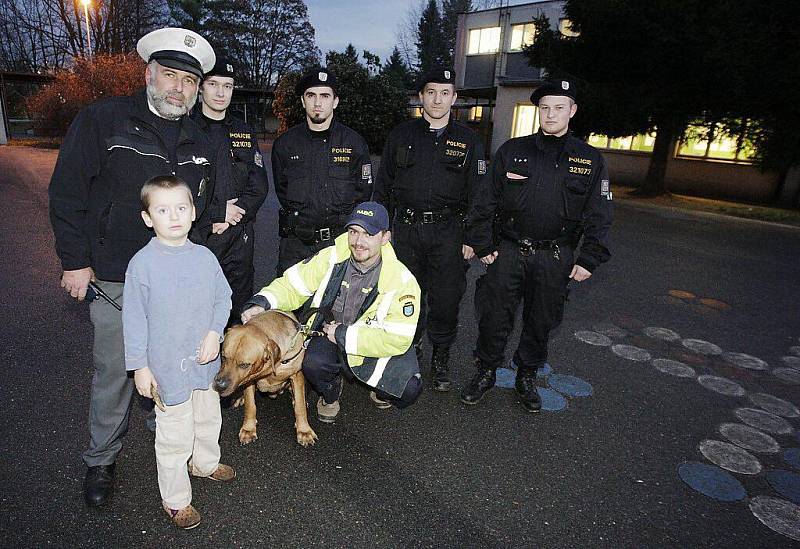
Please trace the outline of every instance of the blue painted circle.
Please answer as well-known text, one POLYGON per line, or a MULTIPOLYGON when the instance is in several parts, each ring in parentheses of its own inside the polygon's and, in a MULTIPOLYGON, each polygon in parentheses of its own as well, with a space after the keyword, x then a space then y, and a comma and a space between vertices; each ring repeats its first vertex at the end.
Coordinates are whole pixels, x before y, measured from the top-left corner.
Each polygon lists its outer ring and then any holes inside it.
MULTIPOLYGON (((552 367, 546 361, 541 369, 540 367, 537 371, 537 377, 541 378, 549 376, 553 372, 552 367)), ((515 371, 517 370, 517 365, 512 358, 509 368, 515 371)))
POLYGON ((498 368, 496 371, 496 386, 503 388, 513 388, 515 383, 516 371, 506 368, 498 368))
POLYGON ((537 390, 542 402, 542 411, 561 411, 567 408, 568 403, 565 397, 559 393, 551 389, 539 387, 537 390))
POLYGON ((719 467, 698 462, 685 462, 678 466, 678 474, 685 483, 695 490, 705 495, 721 501, 739 501, 745 498, 746 492, 742 484, 733 476, 719 467))
POLYGON ((767 479, 772 487, 782 496, 797 504, 800 504, 800 474, 793 472, 782 470, 771 470, 766 473, 767 479))
POLYGON ((795 468, 800 469, 800 448, 789 448, 784 451, 783 456, 784 461, 795 468))
POLYGON ((587 382, 577 377, 560 374, 552 374, 547 381, 550 387, 567 396, 574 397, 580 397, 591 396, 593 392, 592 386, 587 382))

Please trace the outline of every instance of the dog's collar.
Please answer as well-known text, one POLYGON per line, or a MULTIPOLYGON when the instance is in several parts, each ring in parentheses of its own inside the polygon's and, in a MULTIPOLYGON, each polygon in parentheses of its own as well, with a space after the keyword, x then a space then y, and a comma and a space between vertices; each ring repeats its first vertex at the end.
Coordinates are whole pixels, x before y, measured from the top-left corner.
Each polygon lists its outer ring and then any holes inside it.
POLYGON ((310 327, 302 324, 291 315, 283 311, 276 309, 271 309, 274 311, 290 319, 294 324, 297 332, 293 337, 287 352, 289 352, 296 347, 298 338, 302 339, 300 349, 290 357, 279 362, 283 365, 287 364, 296 358, 301 352, 307 348, 311 338, 316 337, 325 336, 323 332, 311 330, 310 327))

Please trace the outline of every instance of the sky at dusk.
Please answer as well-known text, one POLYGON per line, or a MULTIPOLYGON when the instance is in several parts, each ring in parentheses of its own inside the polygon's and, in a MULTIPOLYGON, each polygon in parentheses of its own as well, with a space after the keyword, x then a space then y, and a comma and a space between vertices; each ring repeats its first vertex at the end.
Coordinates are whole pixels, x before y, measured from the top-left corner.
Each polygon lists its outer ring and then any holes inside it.
MULTIPOLYGON (((316 31, 317 44, 324 56, 329 50, 341 51, 351 42, 359 53, 366 49, 379 56, 382 62, 386 61, 397 42, 397 32, 400 22, 404 20, 410 8, 428 3, 421 0, 305 0, 309 10, 310 20, 316 31)), ((505 5, 525 3, 531 0, 511 0, 505 5)))

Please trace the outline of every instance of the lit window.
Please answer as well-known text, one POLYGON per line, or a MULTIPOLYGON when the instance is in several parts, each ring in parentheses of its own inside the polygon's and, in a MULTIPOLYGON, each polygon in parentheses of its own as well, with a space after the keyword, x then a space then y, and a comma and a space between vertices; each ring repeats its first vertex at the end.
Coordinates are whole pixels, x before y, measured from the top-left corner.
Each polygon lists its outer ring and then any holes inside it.
POLYGON ((754 146, 747 134, 751 125, 747 123, 743 124, 741 132, 737 133, 732 133, 721 124, 717 123, 712 125, 692 124, 685 130, 676 156, 710 159, 747 162, 752 160, 756 153, 754 146))
POLYGON ((514 113, 514 119, 511 137, 521 137, 533 134, 539 129, 537 111, 537 107, 533 105, 518 104, 515 108, 514 113))
POLYGON ((602 134, 595 134, 593 133, 589 135, 588 140, 587 139, 588 144, 596 148, 601 148, 603 149, 608 148, 608 137, 602 134))
POLYGON ((597 148, 615 150, 635 151, 644 152, 652 152, 655 140, 656 132, 654 131, 645 134, 638 134, 631 136, 626 136, 610 138, 602 134, 591 134, 587 140, 589 144, 597 148))
POLYGON ((408 109, 409 113, 409 115, 413 118, 418 118, 422 117, 423 111, 424 110, 420 107, 412 107, 408 109))
POLYGON ((566 37, 576 37, 580 35, 580 33, 573 30, 572 26, 573 24, 571 20, 566 18, 559 19, 559 30, 562 35, 566 37))
POLYGON ((511 41, 509 49, 510 52, 520 51, 525 47, 533 44, 535 35, 535 26, 532 22, 527 24, 512 25, 511 41))
POLYGON ((490 28, 474 29, 470 30, 469 35, 468 54, 478 54, 495 53, 499 51, 500 39, 500 27, 488 27, 490 28))
POLYGON ((468 116, 468 121, 473 122, 478 122, 482 120, 483 114, 483 106, 474 106, 470 108, 468 116))

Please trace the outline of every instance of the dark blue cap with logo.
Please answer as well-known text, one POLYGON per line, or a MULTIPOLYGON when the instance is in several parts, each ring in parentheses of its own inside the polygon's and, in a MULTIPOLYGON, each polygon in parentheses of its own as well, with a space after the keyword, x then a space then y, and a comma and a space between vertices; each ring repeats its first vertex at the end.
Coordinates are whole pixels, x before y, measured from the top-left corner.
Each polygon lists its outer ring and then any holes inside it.
POLYGON ((346 221, 345 226, 356 225, 360 226, 371 235, 374 235, 381 231, 389 230, 389 216, 385 207, 379 203, 370 201, 358 204, 346 221))

